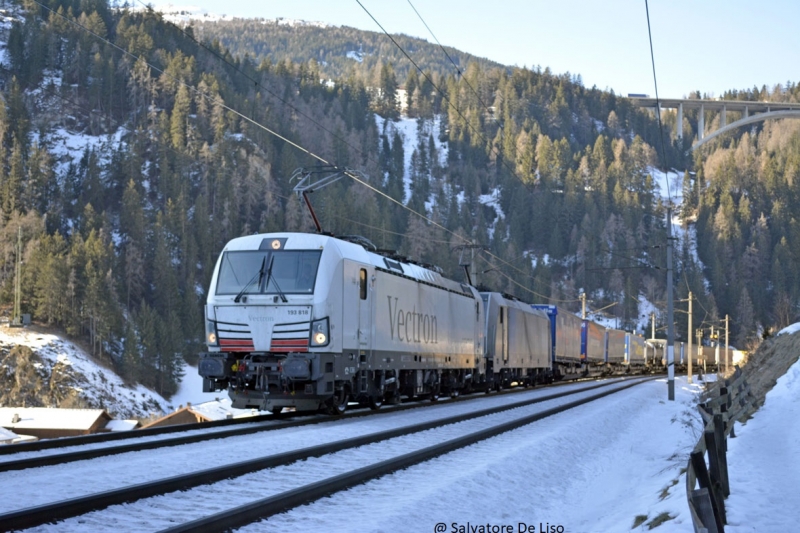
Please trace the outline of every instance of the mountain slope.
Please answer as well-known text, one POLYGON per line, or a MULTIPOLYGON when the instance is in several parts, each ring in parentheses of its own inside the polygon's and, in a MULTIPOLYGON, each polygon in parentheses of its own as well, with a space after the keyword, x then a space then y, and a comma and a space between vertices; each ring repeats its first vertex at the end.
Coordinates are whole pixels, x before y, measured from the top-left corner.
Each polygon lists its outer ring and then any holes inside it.
POLYGON ((82 408, 105 408, 113 417, 123 419, 144 418, 171 410, 169 402, 159 395, 141 385, 129 386, 111 369, 100 364, 74 343, 35 327, 11 328, 6 325, 0 328, 0 406, 82 408))

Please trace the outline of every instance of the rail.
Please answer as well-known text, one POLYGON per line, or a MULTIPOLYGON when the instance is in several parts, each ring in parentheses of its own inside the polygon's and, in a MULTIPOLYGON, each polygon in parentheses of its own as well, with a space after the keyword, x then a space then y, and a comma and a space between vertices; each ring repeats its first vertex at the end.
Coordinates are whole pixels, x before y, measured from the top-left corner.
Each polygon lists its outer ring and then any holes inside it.
MULTIPOLYGON (((527 423, 621 391, 654 378, 638 378, 631 380, 620 380, 607 383, 595 384, 577 391, 568 390, 478 410, 471 410, 465 413, 341 440, 233 463, 226 464, 197 471, 93 494, 88 494, 67 500, 57 501, 6 513, 0 515, 0 531, 29 528, 75 517, 112 506, 209 484, 255 472, 300 461, 428 430, 555 399, 596 390, 602 390, 590 396, 531 415, 527 423)), ((325 492, 335 492, 345 485, 330 484, 325 486, 325 492)), ((497 433, 499 426, 495 426, 478 440, 497 433)), ((246 518, 240 518, 242 524, 255 519, 248 513, 246 518)), ((431 457, 444 453, 445 448, 438 447, 431 457)), ((277 506, 283 509, 288 504, 282 498, 277 506)), ((256 514, 264 513, 264 506, 256 506, 256 514)), ((354 478, 345 476, 346 484, 355 483, 354 478)), ((398 469, 398 463, 390 462, 391 469, 398 469)), ((211 522, 216 523, 221 518, 215 515, 211 522)), ((374 469, 369 471, 371 476, 377 475, 374 469)), ((231 517, 225 517, 222 522, 231 521, 231 517)), ((268 509, 276 509, 274 501, 268 509)), ((303 498, 310 498, 309 493, 304 493, 303 498)), ((420 462, 422 455, 414 455, 420 462)), ((343 481, 337 477, 337 484, 343 481)))
POLYGON ((724 533, 726 518, 724 501, 730 493, 727 459, 727 436, 735 437, 734 428, 735 421, 740 421, 754 410, 754 398, 740 368, 736 366, 733 375, 724 381, 718 391, 718 395, 700 404, 698 408, 705 424, 703 434, 692 452, 687 466, 686 489, 687 499, 695 533, 724 533))

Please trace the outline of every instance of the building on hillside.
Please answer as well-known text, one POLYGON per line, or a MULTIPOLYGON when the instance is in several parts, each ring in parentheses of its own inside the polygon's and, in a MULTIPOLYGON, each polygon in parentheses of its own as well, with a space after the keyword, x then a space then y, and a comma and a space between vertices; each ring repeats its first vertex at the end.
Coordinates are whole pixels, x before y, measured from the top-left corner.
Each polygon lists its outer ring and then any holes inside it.
POLYGON ((0 426, 12 431, 18 435, 27 435, 44 439, 83 435, 108 431, 106 427, 112 418, 104 409, 79 409, 0 407, 0 426))
POLYGON ((209 418, 206 414, 196 411, 190 404, 185 407, 180 408, 175 411, 143 425, 141 429, 187 424, 192 424, 213 421, 215 418, 209 418))
POLYGON ((256 410, 246 409, 235 409, 231 407, 231 403, 229 399, 217 399, 217 400, 206 402, 196 405, 188 403, 186 407, 180 407, 175 411, 142 426, 142 429, 153 427, 158 427, 174 425, 200 423, 235 418, 254 416, 260 414, 264 414, 256 410))
POLYGON ((0 445, 11 444, 15 442, 19 437, 18 435, 4 428, 0 427, 0 445))
POLYGON ((104 431, 116 432, 127 431, 137 429, 141 427, 141 423, 137 420, 112 420, 105 426, 104 431))

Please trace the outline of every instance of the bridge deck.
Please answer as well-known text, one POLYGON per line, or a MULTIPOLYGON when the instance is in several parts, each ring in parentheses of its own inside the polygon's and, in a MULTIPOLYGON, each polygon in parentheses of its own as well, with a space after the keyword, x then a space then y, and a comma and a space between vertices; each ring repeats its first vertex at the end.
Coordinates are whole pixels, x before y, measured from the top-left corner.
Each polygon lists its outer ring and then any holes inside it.
MULTIPOLYGON (((699 109, 701 105, 707 110, 722 110, 723 108, 727 111, 739 111, 744 112, 746 108, 749 113, 758 113, 771 111, 788 110, 800 110, 800 103, 770 102, 763 102, 732 100, 710 100, 688 99, 658 99, 662 109, 677 108, 682 104, 684 110, 691 109, 699 109)), ((656 98, 651 98, 631 97, 630 100, 635 106, 645 108, 656 108, 656 98)))

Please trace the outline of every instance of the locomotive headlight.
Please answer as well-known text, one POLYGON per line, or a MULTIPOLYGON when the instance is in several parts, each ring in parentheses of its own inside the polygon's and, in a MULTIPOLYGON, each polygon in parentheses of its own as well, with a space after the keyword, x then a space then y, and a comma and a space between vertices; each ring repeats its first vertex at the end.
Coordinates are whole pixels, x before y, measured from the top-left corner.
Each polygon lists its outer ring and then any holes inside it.
POLYGON ((209 321, 207 324, 207 335, 206 337, 208 345, 217 345, 218 341, 215 324, 214 322, 209 321))
POLYGON ((325 318, 311 322, 311 334, 310 343, 311 347, 317 347, 326 346, 329 342, 329 322, 328 318, 325 318))

